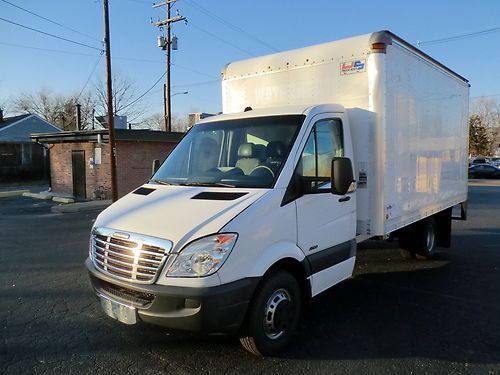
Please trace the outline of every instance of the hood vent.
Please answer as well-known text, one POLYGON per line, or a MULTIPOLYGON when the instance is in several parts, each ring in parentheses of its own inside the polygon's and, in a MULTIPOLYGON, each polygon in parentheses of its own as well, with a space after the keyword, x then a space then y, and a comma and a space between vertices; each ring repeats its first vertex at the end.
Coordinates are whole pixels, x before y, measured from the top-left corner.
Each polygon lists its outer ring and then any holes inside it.
POLYGON ((149 188, 143 187, 141 187, 137 189, 133 192, 133 194, 144 195, 148 195, 156 190, 156 189, 149 188))
POLYGON ((223 201, 235 200, 249 193, 245 192, 202 192, 192 197, 191 199, 210 200, 225 200, 223 201))

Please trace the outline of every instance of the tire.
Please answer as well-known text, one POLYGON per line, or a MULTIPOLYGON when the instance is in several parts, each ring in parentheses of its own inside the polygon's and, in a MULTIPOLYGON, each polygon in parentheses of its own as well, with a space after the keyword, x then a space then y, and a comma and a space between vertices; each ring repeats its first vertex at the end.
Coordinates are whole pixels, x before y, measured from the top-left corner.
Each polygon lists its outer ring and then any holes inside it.
POLYGON ((411 225, 402 232, 399 239, 400 253, 403 258, 408 259, 416 258, 417 259, 428 259, 432 258, 435 252, 437 242, 438 230, 436 221, 433 217, 429 217, 411 225))
POLYGON ((418 246, 415 250, 416 257, 422 259, 427 259, 432 258, 435 252, 437 242, 437 238, 438 232, 436 220, 432 216, 423 221, 421 228, 418 244, 418 246))
POLYGON ((299 321, 301 306, 301 297, 299 285, 294 276, 287 272, 282 270, 278 270, 265 277, 257 289, 249 307, 246 318, 241 331, 240 341, 244 348, 251 353, 258 356, 267 356, 274 355, 283 350, 290 341, 299 321))

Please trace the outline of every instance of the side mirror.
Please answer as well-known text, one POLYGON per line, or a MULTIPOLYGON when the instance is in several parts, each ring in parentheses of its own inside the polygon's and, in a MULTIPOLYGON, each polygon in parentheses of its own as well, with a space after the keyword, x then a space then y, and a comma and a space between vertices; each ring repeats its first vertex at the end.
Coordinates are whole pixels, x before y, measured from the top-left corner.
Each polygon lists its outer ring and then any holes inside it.
POLYGON ((332 194, 339 195, 345 195, 348 191, 351 184, 354 181, 351 161, 349 158, 341 157, 335 157, 332 159, 331 170, 331 190, 332 194))
POLYGON ((156 173, 160 166, 160 161, 158 159, 154 159, 156 160, 153 160, 152 167, 152 175, 154 175, 156 173))

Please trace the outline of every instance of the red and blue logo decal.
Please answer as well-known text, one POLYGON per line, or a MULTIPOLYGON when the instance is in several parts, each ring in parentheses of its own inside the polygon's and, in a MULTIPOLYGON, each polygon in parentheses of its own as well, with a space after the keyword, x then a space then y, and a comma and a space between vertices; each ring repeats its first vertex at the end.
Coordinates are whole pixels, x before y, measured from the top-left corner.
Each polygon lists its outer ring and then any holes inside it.
POLYGON ((340 67, 340 74, 350 74, 355 73, 362 72, 366 71, 366 60, 364 59, 356 59, 358 60, 353 60, 341 62, 340 67))

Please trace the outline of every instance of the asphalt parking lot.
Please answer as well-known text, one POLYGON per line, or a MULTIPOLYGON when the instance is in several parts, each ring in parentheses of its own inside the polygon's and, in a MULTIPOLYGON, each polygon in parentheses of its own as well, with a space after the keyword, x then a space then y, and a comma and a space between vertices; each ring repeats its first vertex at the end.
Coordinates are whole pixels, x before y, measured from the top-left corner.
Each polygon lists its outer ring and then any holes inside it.
POLYGON ((288 350, 277 358, 257 358, 248 354, 234 337, 207 336, 170 332, 160 328, 143 324, 126 326, 104 316, 88 284, 84 263, 88 250, 87 238, 96 212, 55 214, 50 211, 50 203, 19 197, 0 199, 0 373, 150 374, 163 373, 187 374, 200 373, 375 374, 427 373, 438 374, 500 374, 500 186, 471 186, 469 193, 469 221, 454 223, 453 246, 431 261, 402 260, 396 244, 368 242, 359 247, 355 276, 326 292, 313 302, 288 350))

